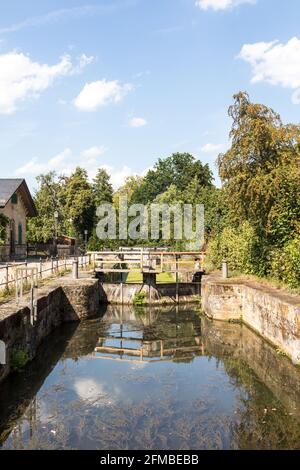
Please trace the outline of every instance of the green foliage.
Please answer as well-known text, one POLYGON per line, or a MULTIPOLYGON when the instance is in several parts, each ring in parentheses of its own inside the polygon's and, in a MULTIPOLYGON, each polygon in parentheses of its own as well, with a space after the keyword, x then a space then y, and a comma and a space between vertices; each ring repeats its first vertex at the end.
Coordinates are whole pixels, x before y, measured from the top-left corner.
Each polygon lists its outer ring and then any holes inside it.
POLYGON ((289 232, 293 233, 295 226, 294 215, 299 216, 299 208, 295 208, 292 203, 295 198, 299 207, 300 194, 299 180, 300 174, 300 155, 299 151, 300 133, 300 126, 283 125, 279 115, 264 105, 251 103, 246 93, 238 93, 234 98, 234 103, 229 109, 229 116, 234 120, 230 136, 232 140, 231 148, 226 153, 219 156, 218 162, 220 176, 224 184, 225 194, 233 223, 239 225, 241 221, 247 220, 255 229, 258 235, 264 238, 270 237, 270 229, 272 235, 276 234, 276 219, 278 213, 285 213, 284 217, 281 222, 285 219, 285 229, 277 227, 277 231, 289 232), (288 202, 284 199, 288 192, 288 202))
POLYGON ((234 120, 230 136, 232 140, 231 148, 218 158, 219 173, 223 183, 223 189, 220 193, 219 206, 217 212, 212 211, 208 219, 211 226, 207 263, 208 267, 219 266, 223 258, 228 259, 231 269, 261 276, 268 275, 283 281, 292 287, 298 287, 300 283, 300 250, 299 246, 300 224, 300 126, 290 125, 283 125, 279 115, 264 105, 251 103, 247 93, 238 93, 234 98, 234 103, 229 109, 229 116, 234 120), (220 214, 219 223, 213 224, 214 215, 220 214))
POLYGON ((133 196, 133 195, 138 189, 142 183, 144 179, 140 176, 131 176, 127 177, 124 184, 114 193, 113 197, 113 201, 116 208, 120 207, 119 206, 119 202, 120 198, 127 198, 129 205, 131 201, 133 196))
POLYGON ((202 165, 202 163, 191 155, 187 153, 176 153, 165 159, 159 159, 153 169, 149 170, 142 183, 134 192, 132 196, 132 201, 138 203, 146 204, 153 201, 161 194, 163 194, 172 184, 176 187, 178 191, 184 191, 195 176, 198 178, 199 183, 203 186, 210 186, 212 183, 212 174, 208 165, 202 165))
POLYGON ((21 371, 29 361, 30 359, 29 354, 27 350, 23 348, 16 348, 12 350, 10 361, 11 367, 13 371, 21 371))
MULTIPOLYGON (((65 235, 74 236, 82 240, 85 229, 93 236, 92 244, 98 242, 94 228, 96 224, 96 207, 102 203, 107 202, 112 202, 113 192, 109 176, 105 170, 99 169, 93 183, 89 182, 86 170, 78 167, 69 177, 58 177, 54 172, 44 175, 38 176, 37 181, 40 187, 36 192, 34 197, 38 212, 38 217, 29 220, 28 225, 28 242, 46 243, 52 241, 57 228, 58 235, 65 235), (54 215, 55 210, 59 215, 58 221, 56 222, 54 215)), ((95 245, 95 249, 99 249, 95 245)))
POLYGON ((300 285, 300 236, 288 242, 283 248, 273 250, 270 256, 270 262, 271 266, 270 273, 275 279, 282 281, 292 288, 298 288, 300 285))
POLYGON ((248 222, 244 222, 240 227, 236 229, 231 227, 227 227, 221 232, 220 236, 215 237, 210 243, 208 249, 206 262, 209 266, 213 265, 214 266, 220 267, 223 260, 228 260, 231 270, 243 272, 249 274, 253 273, 254 269, 253 266, 255 263, 257 244, 258 242, 255 236, 255 232, 248 222))
POLYGON ((163 245, 180 251, 187 248, 184 240, 177 241, 171 236, 169 241, 157 240, 99 240, 96 233, 96 227, 97 223, 96 210, 100 204, 113 202, 118 211, 119 205, 119 198, 126 196, 129 204, 134 203, 143 203, 147 205, 153 202, 169 204, 196 203, 201 199, 201 203, 205 203, 209 200, 210 229, 216 219, 216 210, 215 197, 209 194, 217 191, 212 184, 212 175, 207 164, 203 165, 191 155, 186 153, 177 153, 163 160, 158 161, 154 169, 149 171, 145 178, 134 176, 127 178, 123 186, 114 193, 109 176, 105 169, 99 169, 93 182, 89 182, 87 172, 81 168, 76 168, 73 174, 68 177, 63 176, 59 177, 53 172, 38 177, 39 188, 34 197, 38 212, 38 217, 31 219, 28 224, 28 242, 52 242, 57 229, 58 235, 65 235, 74 236, 82 241, 84 231, 89 230, 88 250, 116 249, 121 245, 132 246, 137 245, 150 246, 163 245), (53 216, 56 210, 60 214, 57 222, 53 216))
MULTIPOLYGON (((55 172, 51 172, 47 174, 38 176, 37 180, 39 188, 35 193, 34 198, 38 213, 37 217, 28 220, 28 229, 27 238, 29 242, 36 243, 46 243, 52 240, 55 235, 55 223, 54 212, 57 211, 61 215, 62 211, 61 196, 61 187, 62 181, 57 176, 55 172)), ((58 224, 62 224, 60 220, 58 224)), ((61 230, 61 226, 57 228, 61 230)))
POLYGON ((82 237, 85 230, 87 230, 91 234, 93 227, 95 209, 92 188, 88 180, 87 171, 79 167, 77 167, 74 173, 70 177, 64 178, 65 183, 62 188, 62 196, 64 208, 64 212, 68 218, 72 218, 72 223, 78 238, 82 237))
POLYGON ((93 182, 93 189, 92 187, 93 194, 93 198, 95 206, 97 207, 104 203, 112 203, 113 199, 113 188, 110 182, 110 177, 105 169, 100 168, 97 173, 95 178, 93 182))
POLYGON ((136 306, 141 306, 145 304, 145 292, 141 291, 135 294, 133 300, 133 304, 136 306))
POLYGON ((300 286, 300 237, 298 237, 286 244, 284 248, 284 278, 283 276, 284 281, 292 287, 296 288, 300 286))

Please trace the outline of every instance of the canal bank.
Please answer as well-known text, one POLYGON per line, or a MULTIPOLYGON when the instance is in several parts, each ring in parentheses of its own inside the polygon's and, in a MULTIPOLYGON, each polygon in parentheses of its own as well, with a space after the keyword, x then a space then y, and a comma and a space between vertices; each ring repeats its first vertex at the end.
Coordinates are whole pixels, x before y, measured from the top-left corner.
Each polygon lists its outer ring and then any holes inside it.
POLYGON ((204 313, 210 318, 215 320, 230 321, 239 321, 244 323, 255 331, 272 344, 278 349, 278 353, 283 353, 289 356, 294 364, 300 364, 300 295, 292 295, 281 290, 250 281, 245 281, 241 279, 223 279, 217 274, 203 277, 202 286, 202 308, 204 313))

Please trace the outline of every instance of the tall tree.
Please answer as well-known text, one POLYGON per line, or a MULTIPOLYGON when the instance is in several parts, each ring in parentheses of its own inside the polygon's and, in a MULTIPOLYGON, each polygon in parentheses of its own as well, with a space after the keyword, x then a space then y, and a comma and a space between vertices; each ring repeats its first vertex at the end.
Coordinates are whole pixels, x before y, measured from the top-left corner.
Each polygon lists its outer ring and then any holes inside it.
POLYGON ((141 185, 143 181, 143 177, 136 175, 135 176, 131 176, 127 177, 123 185, 115 192, 113 198, 114 204, 118 209, 120 197, 121 198, 127 198, 128 202, 130 203, 132 199, 133 194, 136 192, 141 185))
POLYGON ((203 165, 200 161, 195 159, 191 154, 185 153, 176 153, 165 159, 159 159, 152 170, 149 171, 145 177, 142 183, 135 191, 132 198, 134 202, 144 203, 145 204, 154 200, 159 195, 165 192, 172 183, 179 191, 185 190, 191 180, 197 175, 200 186, 210 186, 212 183, 212 174, 208 165, 203 165))
POLYGON ((93 181, 93 187, 92 185, 93 193, 93 197, 95 206, 97 207, 104 203, 112 203, 113 197, 113 188, 110 182, 110 177, 107 172, 104 168, 100 168, 97 173, 93 181))
POLYGON ((255 228, 258 235, 263 238, 268 238, 271 231, 276 231, 276 218, 279 213, 285 213, 285 226, 284 231, 292 234, 293 230, 298 230, 300 211, 299 205, 300 197, 300 155, 299 151, 300 133, 300 126, 283 125, 279 115, 269 108, 261 104, 255 104, 250 102, 248 94, 243 91, 234 96, 234 103, 229 109, 229 115, 233 120, 232 129, 230 135, 232 142, 231 148, 225 154, 221 154, 218 159, 219 172, 224 185, 232 220, 237 226, 243 221, 249 221, 255 228))
POLYGON ((46 243, 52 240, 55 235, 55 228, 56 220, 55 222, 54 212, 58 210, 59 216, 59 232, 64 230, 63 226, 64 220, 62 216, 63 212, 63 206, 61 197, 62 187, 62 181, 58 179, 55 172, 50 172, 47 174, 38 176, 37 180, 39 187, 35 192, 34 199, 37 208, 38 216, 34 218, 29 219, 28 224, 28 229, 27 238, 29 242, 38 243, 46 243))
POLYGON ((85 230, 88 230, 89 234, 93 231, 95 208, 92 187, 88 180, 87 171, 79 167, 77 167, 73 174, 70 177, 64 178, 64 183, 62 194, 64 209, 64 216, 66 220, 71 219, 77 236, 82 239, 85 230))

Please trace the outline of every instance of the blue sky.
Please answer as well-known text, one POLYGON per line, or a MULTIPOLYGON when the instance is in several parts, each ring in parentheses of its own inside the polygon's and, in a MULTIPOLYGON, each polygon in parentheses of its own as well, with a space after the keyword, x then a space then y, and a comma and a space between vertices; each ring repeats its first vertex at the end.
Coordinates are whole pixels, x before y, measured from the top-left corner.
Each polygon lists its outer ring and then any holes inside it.
POLYGON ((1 2, 0 13, 0 145, 1 177, 25 177, 34 188, 36 174, 50 170, 68 173, 79 164, 87 168, 91 178, 99 166, 107 167, 116 188, 130 174, 143 174, 160 157, 165 157, 176 151, 188 151, 209 164, 216 174, 214 163, 218 152, 227 149, 230 124, 227 113, 233 94, 240 90, 247 90, 253 100, 265 103, 280 112, 284 121, 299 122, 300 84, 300 0, 95 0, 85 1, 81 0, 11 0, 1 2))

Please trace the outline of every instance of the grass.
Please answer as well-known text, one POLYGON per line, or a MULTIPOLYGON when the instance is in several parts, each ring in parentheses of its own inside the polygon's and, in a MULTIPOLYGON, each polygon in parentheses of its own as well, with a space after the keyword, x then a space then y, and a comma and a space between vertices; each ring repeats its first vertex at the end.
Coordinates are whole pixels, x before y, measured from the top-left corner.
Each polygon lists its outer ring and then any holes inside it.
POLYGON ((292 288, 283 282, 275 278, 269 277, 270 278, 264 277, 260 277, 255 275, 245 274, 242 273, 237 271, 232 271, 230 274, 230 279, 234 279, 237 278, 246 281, 250 281, 259 283, 267 287, 271 287, 282 290, 286 291, 287 293, 294 294, 300 294, 300 287, 298 288, 292 288))
MULTIPOLYGON (((159 273, 157 276, 157 283, 175 283, 175 279, 173 275, 171 273, 165 272, 163 273, 159 273)), ((142 280, 143 278, 142 273, 134 272, 129 272, 127 278, 126 283, 137 283, 142 284, 142 280)))
POLYGON ((137 292, 135 295, 133 300, 133 304, 136 306, 140 306, 144 305, 145 301, 145 292, 137 292))

